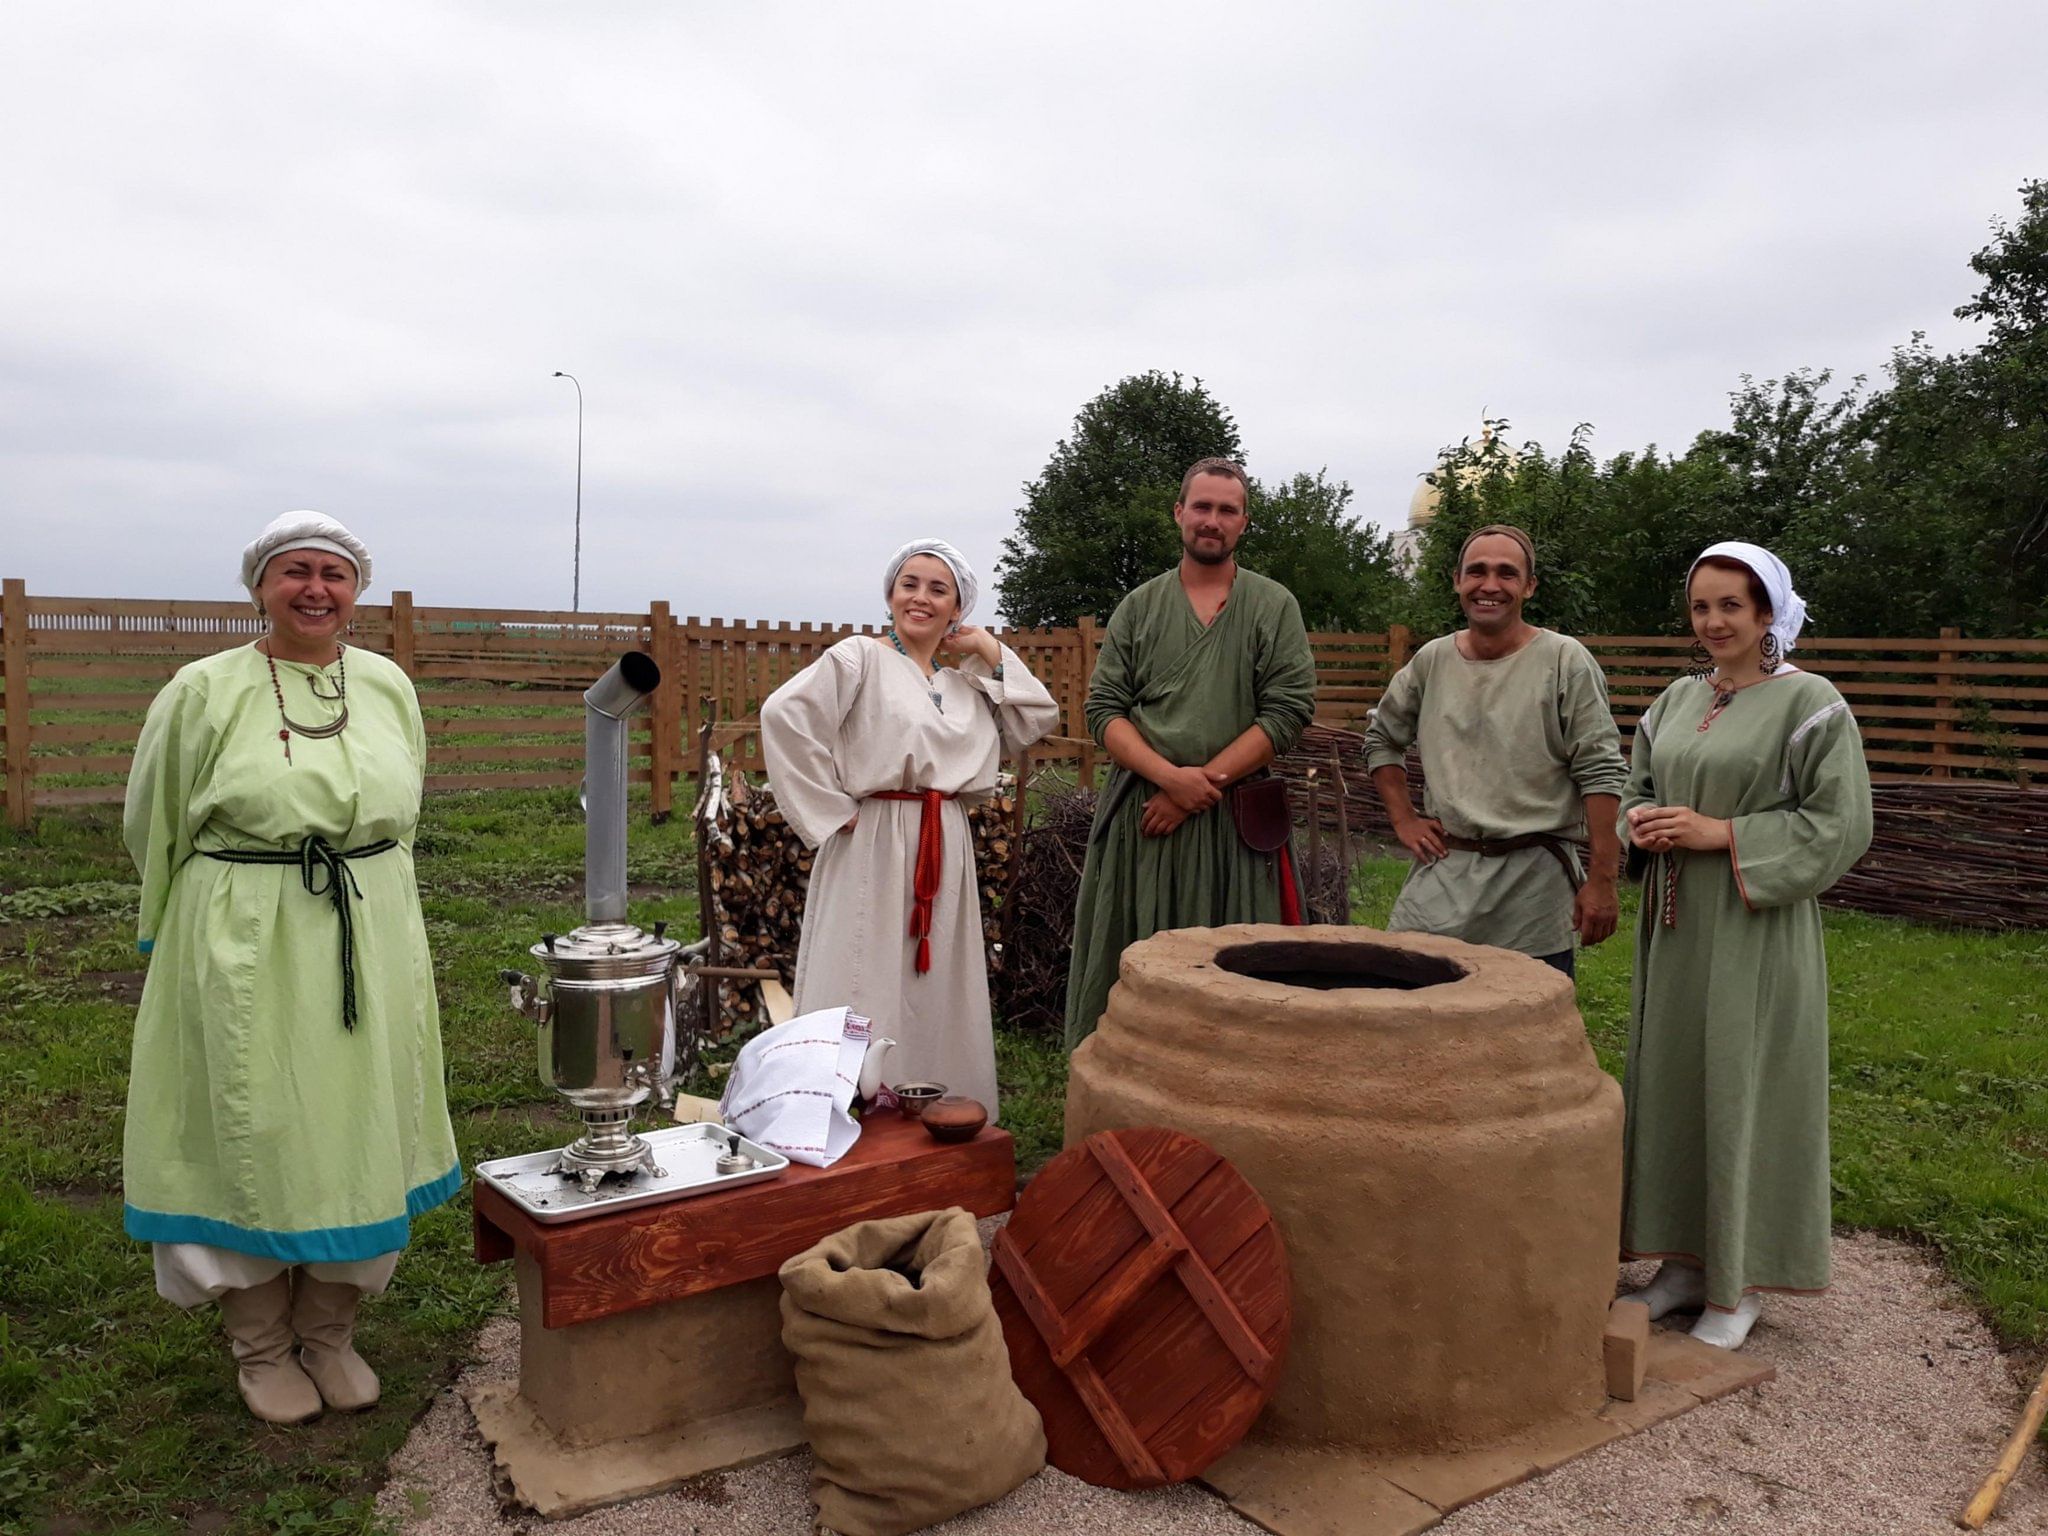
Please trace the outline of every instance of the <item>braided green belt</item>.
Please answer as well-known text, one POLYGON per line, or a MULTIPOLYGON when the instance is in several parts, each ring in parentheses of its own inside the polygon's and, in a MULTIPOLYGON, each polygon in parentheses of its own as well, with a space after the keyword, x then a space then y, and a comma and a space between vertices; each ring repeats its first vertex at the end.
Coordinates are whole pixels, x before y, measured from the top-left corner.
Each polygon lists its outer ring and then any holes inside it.
POLYGON ((328 895, 339 920, 341 943, 342 1016, 345 1028, 352 1031, 357 1017, 355 987, 354 944, 350 897, 361 899, 361 892, 347 861, 377 855, 400 846, 395 839, 382 839, 345 850, 337 850, 318 834, 306 836, 297 850, 209 850, 203 856, 226 863, 257 865, 298 865, 305 890, 313 896, 328 895))

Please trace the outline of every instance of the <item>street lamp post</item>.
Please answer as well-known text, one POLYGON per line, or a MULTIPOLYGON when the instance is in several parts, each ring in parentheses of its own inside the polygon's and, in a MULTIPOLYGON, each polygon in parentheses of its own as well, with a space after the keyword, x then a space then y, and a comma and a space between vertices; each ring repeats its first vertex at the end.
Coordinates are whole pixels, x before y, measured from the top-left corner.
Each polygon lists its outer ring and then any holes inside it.
POLYGON ((583 398, 580 382, 573 374, 558 370, 552 376, 569 379, 576 389, 578 402, 575 496, 575 527, 572 584, 572 612, 580 612, 580 527, 581 471, 583 436, 583 398))

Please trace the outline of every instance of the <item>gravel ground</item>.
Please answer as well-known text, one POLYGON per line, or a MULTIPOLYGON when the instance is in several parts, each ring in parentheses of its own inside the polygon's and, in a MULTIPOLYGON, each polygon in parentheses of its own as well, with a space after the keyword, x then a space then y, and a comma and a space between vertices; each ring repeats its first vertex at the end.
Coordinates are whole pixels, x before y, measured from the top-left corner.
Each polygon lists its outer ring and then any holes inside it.
MULTIPOLYGON (((1452 1515, 1438 1529, 1450 1536, 1771 1532, 1773 1536, 1931 1536, 1955 1531, 1951 1520, 1989 1469, 2016 1421, 2023 1394, 1983 1324, 1929 1260, 1909 1246, 1865 1235, 1836 1239, 1834 1292, 1822 1299, 1771 1298, 1748 1348, 1778 1365, 1778 1381, 1708 1405, 1452 1515)), ((656 1536, 801 1536, 810 1529, 808 1454, 700 1479, 684 1489, 555 1524, 500 1512, 468 1409, 453 1388, 437 1399, 396 1458, 378 1508, 410 1536, 656 1536)), ((1257 1529, 1208 1493, 1192 1486, 1134 1495, 1095 1489, 1049 1469, 1007 1499, 937 1528, 961 1536, 1092 1536, 1101 1533, 1243 1536, 1257 1529)), ((1991 1536, 2048 1531, 2048 1476, 2037 1451, 2006 1496, 1991 1536)), ((487 1327, 467 1383, 516 1376, 517 1325, 502 1319, 487 1327)), ((1628 1283, 1641 1284, 1649 1267, 1637 1267, 1628 1283)))

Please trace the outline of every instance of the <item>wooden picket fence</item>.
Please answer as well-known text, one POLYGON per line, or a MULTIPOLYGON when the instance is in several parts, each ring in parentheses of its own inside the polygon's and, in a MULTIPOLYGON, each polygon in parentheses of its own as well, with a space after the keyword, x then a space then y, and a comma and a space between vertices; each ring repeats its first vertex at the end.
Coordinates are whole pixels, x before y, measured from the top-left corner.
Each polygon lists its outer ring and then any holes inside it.
MULTIPOLYGON (((416 607, 409 592, 395 592, 389 605, 357 607, 352 643, 391 657, 415 680, 428 727, 430 790, 569 786, 581 782, 581 690, 626 649, 646 650, 660 665, 666 683, 634 725, 632 778, 648 785, 656 814, 672 809, 676 779, 693 771, 696 724, 715 718, 728 762, 759 770, 760 744, 752 729, 762 698, 841 639, 872 627, 677 618, 663 601, 638 614, 416 607)), ((182 664, 255 639, 265 626, 245 603, 33 596, 14 578, 0 586, 0 721, 7 821, 26 828, 39 808, 119 802, 148 701, 182 664)), ((1832 678, 1854 707, 1874 775, 1882 779, 1986 779, 2021 782, 2048 771, 2048 639, 1969 639, 1948 631, 1927 640, 1808 639, 1799 662, 1832 678)), ((1065 759, 1092 781, 1098 754, 1085 728, 1084 701, 1102 630, 1087 618, 1073 628, 1004 631, 1003 636, 1062 705, 1060 732, 1034 751, 1034 761, 1065 759)), ((1415 641, 1399 626, 1386 634, 1312 634, 1318 677, 1317 718, 1326 725, 1360 727, 1415 641)), ((1608 672, 1616 718, 1626 733, 1685 662, 1690 640, 1668 637, 1589 637, 1608 672)))

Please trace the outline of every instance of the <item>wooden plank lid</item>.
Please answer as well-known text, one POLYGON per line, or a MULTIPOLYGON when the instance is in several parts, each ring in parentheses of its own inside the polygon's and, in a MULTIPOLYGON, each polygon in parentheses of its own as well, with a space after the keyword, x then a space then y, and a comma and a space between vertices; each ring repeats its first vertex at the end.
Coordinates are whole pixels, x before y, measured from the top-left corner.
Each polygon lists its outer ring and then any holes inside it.
POLYGON ((1156 1486, 1195 1477, 1239 1441, 1277 1388, 1292 1322, 1286 1251, 1266 1205, 1235 1168, 1197 1139, 1158 1126, 1099 1133, 1059 1156, 1032 1180, 994 1244, 991 1286, 1018 1386, 1041 1411, 1052 1465, 1093 1484, 1121 1489, 1156 1486))

